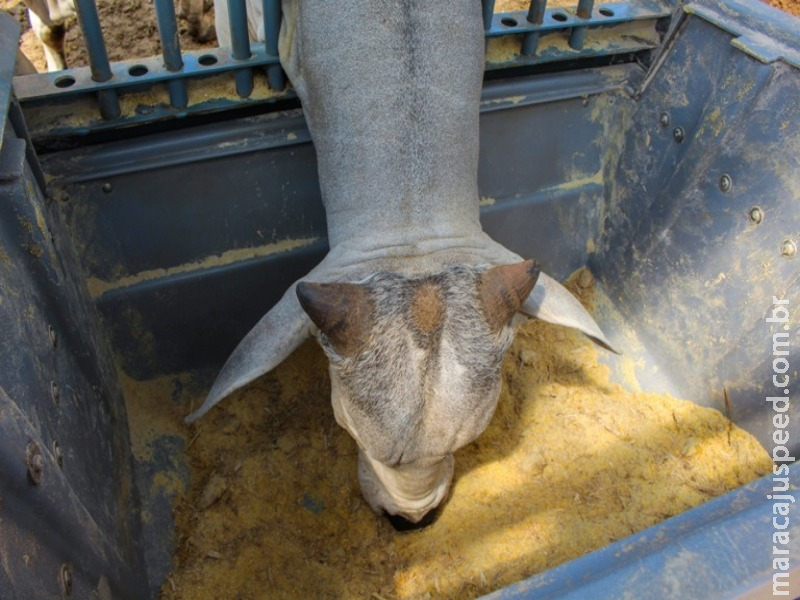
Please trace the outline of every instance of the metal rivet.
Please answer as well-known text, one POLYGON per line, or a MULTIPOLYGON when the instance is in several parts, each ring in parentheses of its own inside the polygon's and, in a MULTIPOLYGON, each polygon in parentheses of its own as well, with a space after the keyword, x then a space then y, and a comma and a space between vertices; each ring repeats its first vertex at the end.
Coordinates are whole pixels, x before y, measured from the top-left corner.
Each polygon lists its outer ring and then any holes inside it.
POLYGON ((48 334, 50 342, 53 347, 57 347, 58 337, 57 333, 55 330, 52 326, 48 326, 48 334))
POLYGON ((781 247, 781 255, 786 258, 790 258, 794 257, 797 253, 797 246, 795 242, 791 239, 787 239, 782 242, 781 247))
POLYGON ((680 143, 685 140, 685 132, 683 128, 681 127, 676 127, 673 131, 673 138, 675 142, 680 143))
POLYGON ((756 224, 760 224, 763 220, 763 210, 758 207, 753 207, 749 213, 749 217, 752 222, 756 224))
POLYGON ((109 182, 105 182, 102 186, 102 191, 105 193, 109 193, 112 191, 113 187, 111 183, 109 182))
POLYGON ((661 126, 665 128, 669 126, 670 122, 670 117, 668 113, 665 112, 660 115, 659 121, 661 126))
POLYGON ((723 174, 719 180, 719 189, 723 192, 727 192, 731 190, 732 186, 732 180, 729 174, 723 174))
POLYGON ((61 188, 51 190, 50 194, 48 198, 51 201, 58 201, 64 203, 69 202, 70 198, 69 194, 61 188))
POLYGON ((63 467, 63 453, 57 440, 53 440, 53 454, 57 464, 59 467, 63 467))
POLYGON ((41 482, 44 466, 44 460, 39 445, 35 441, 31 441, 26 448, 26 463, 30 480, 33 484, 37 485, 41 482))
POLYGON ((71 595, 73 587, 73 578, 71 566, 67 564, 62 564, 61 569, 61 580, 63 592, 66 595, 71 595))
POLYGON ((58 385, 55 381, 51 381, 50 386, 51 396, 56 405, 60 404, 60 393, 58 385))

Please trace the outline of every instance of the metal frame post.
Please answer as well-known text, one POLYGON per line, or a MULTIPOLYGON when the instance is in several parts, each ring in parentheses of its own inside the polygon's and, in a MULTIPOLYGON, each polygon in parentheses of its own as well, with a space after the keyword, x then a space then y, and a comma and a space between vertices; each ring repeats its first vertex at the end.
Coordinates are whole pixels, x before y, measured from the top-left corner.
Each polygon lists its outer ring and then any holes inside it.
MULTIPOLYGON (((246 0, 228 0, 229 18, 232 42, 232 55, 235 60, 242 61, 248 61, 251 55, 246 7, 246 0)), ((248 68, 241 68, 236 70, 235 77, 237 94, 243 98, 249 97, 253 90, 253 71, 248 68)))
MULTIPOLYGON (((96 6, 93 0, 75 0, 76 8, 81 28, 84 34, 92 75, 92 80, 98 82, 106 82, 113 77, 103 37, 96 6)), ((101 115, 104 119, 111 120, 121 117, 121 111, 117 95, 114 90, 106 89, 98 91, 97 97, 101 115)))
MULTIPOLYGON (((527 17, 527 21, 534 25, 542 25, 546 9, 547 0, 531 0, 527 17)), ((541 33, 537 31, 525 35, 523 39, 522 48, 522 54, 526 56, 533 56, 536 52, 541 33)))
MULTIPOLYGON (((573 28, 570 34, 569 41, 569 46, 573 49, 579 50, 583 48, 588 28, 584 26, 573 28)), ((576 14, 579 19, 590 19, 592 14, 594 4, 594 0, 579 0, 576 14)))
MULTIPOLYGON (((267 55, 276 58, 279 56, 278 43, 282 14, 280 0, 264 0, 263 4, 263 8, 265 39, 265 48, 267 55)), ((285 76, 279 63, 276 65, 272 65, 267 68, 267 75, 270 88, 277 91, 283 90, 285 86, 285 76)))
MULTIPOLYGON (((183 68, 183 61, 181 53, 174 5, 171 0, 155 0, 155 8, 165 67, 171 72, 180 72, 183 68)), ((168 86, 171 105, 175 108, 185 108, 188 104, 188 97, 186 83, 183 78, 170 79, 168 86)))

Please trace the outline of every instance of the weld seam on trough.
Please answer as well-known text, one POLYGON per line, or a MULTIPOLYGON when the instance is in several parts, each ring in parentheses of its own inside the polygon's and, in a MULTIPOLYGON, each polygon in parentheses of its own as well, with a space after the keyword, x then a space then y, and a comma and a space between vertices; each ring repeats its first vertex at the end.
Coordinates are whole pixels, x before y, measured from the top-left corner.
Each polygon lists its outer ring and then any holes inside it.
POLYGON ((638 100, 645 92, 671 54, 676 42, 680 37, 688 22, 687 14, 683 12, 679 12, 673 20, 654 61, 652 63, 641 83, 634 93, 633 97, 638 100))

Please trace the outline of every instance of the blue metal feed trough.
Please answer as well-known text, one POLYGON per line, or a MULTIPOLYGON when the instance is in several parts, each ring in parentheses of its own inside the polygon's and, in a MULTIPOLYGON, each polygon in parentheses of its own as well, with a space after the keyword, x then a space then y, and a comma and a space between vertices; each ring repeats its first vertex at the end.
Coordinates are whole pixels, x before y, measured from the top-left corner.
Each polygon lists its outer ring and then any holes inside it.
MULTIPOLYGON (((492 237, 522 256, 536 256, 547 273, 559 279, 587 264, 612 304, 596 315, 602 327, 632 358, 640 385, 725 411, 723 389, 732 421, 755 436, 775 460, 775 473, 619 542, 490 595, 494 598, 759 598, 777 591, 800 597, 800 515, 798 505, 800 421, 797 399, 800 358, 800 187, 800 23, 754 0, 703 0, 679 5, 653 0, 595 4, 590 0, 568 9, 533 0, 528 11, 494 14, 492 2, 483 2, 488 61, 481 101, 480 194, 495 200, 480 209, 482 226, 492 237), (786 382, 785 413, 775 410, 776 384, 786 382), (768 322, 776 301, 787 308, 787 320, 768 322), (791 507, 788 516, 776 509, 778 495, 791 507), (778 528, 789 535, 786 545, 775 541, 778 528)), ((133 459, 119 374, 141 381, 185 371, 206 382, 260 316, 325 255, 328 245, 315 156, 305 118, 278 61, 279 1, 264 1, 266 42, 248 41, 244 0, 229 0, 233 47, 182 52, 177 41, 175 12, 171 0, 155 0, 163 55, 109 63, 94 2, 76 0, 92 66, 12 78, 18 26, 0 14, 0 388, 0 599, 154 598, 168 571, 175 541, 171 501, 146 486, 149 466, 133 459), (203 265, 207 257, 300 239, 312 242, 283 252, 203 265)), ((164 439, 159 459, 187 478, 182 440, 164 439)))

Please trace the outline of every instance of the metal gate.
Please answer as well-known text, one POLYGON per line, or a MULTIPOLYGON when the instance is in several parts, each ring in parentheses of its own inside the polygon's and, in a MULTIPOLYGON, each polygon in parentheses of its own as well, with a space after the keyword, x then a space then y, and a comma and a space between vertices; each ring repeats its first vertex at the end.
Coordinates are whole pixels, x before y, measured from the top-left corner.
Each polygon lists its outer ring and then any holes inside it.
MULTIPOLYGON (((95 0, 74 0, 88 52, 90 67, 16 77, 13 89, 22 106, 33 138, 87 134, 95 131, 222 110, 239 106, 273 102, 293 96, 279 64, 278 40, 281 18, 280 0, 263 0, 265 41, 251 41, 248 36, 246 0, 227 0, 232 41, 231 47, 184 52, 180 48, 173 0, 153 0, 163 54, 159 56, 109 62, 95 0)), ((671 0, 641 0, 595 4, 594 0, 580 0, 575 7, 548 8, 546 0, 532 0, 527 11, 494 13, 495 0, 482 0, 487 47, 487 70, 496 70, 559 62, 635 55, 658 47, 665 20, 673 12, 671 0)))

